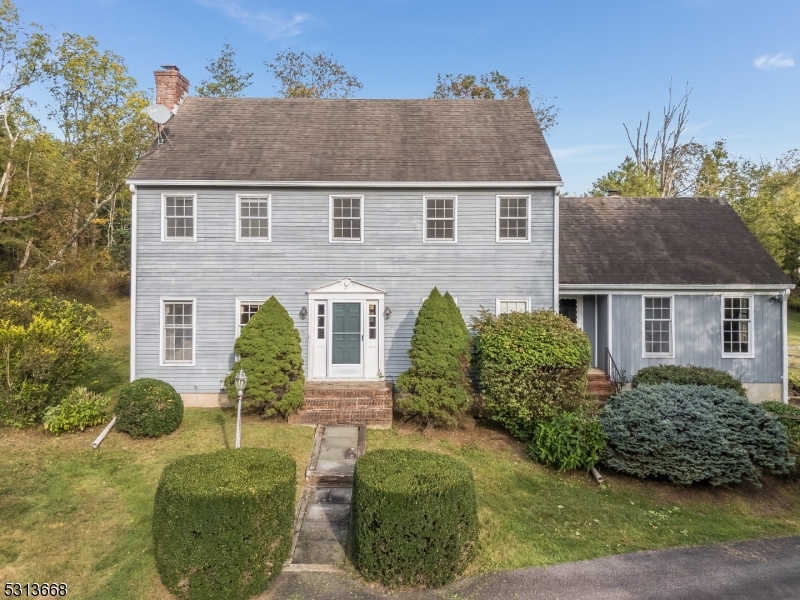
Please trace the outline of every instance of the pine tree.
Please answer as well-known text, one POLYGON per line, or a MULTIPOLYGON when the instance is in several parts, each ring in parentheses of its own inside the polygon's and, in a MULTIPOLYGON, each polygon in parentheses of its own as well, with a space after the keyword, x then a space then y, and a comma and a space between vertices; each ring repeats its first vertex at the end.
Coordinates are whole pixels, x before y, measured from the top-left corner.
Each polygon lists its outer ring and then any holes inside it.
POLYGON ((451 426, 457 423, 458 418, 469 406, 470 398, 467 392, 464 366, 468 356, 468 333, 459 309, 449 294, 442 296, 435 287, 421 307, 416 320, 409 353, 412 366, 396 380, 398 387, 405 395, 398 400, 398 409, 409 417, 416 419, 425 425, 440 425, 451 426))
POLYGON ((299 333, 286 309, 273 296, 261 306, 244 327, 233 348, 239 359, 234 363, 232 371, 224 381, 230 399, 237 399, 234 379, 240 368, 247 374, 247 385, 243 398, 243 407, 266 417, 279 415, 286 417, 304 404, 304 373, 299 333))
POLYGON ((252 85, 251 79, 254 73, 243 73, 238 67, 235 61, 236 52, 230 44, 225 42, 220 55, 216 60, 210 60, 206 67, 209 74, 209 79, 201 81, 201 85, 195 88, 196 93, 203 97, 238 97, 244 89, 252 85))

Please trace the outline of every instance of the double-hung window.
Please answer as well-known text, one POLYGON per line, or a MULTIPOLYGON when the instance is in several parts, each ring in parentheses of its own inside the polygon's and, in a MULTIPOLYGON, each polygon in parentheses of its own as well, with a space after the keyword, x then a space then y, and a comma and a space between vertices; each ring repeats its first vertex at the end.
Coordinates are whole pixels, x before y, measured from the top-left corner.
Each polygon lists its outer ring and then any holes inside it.
POLYGON ((425 225, 424 242, 456 242, 456 197, 434 197, 426 196, 424 199, 425 225))
POLYGON ((643 357, 671 357, 673 353, 673 297, 661 297, 643 296, 643 357))
POLYGON ((195 233, 195 205, 196 197, 192 195, 165 195, 163 198, 163 240, 185 240, 192 241, 196 239, 195 233))
POLYGON ((752 334, 752 312, 753 296, 743 297, 722 297, 722 352, 724 356, 752 357, 753 353, 752 334))
POLYGON ((515 241, 522 242, 529 241, 530 221, 530 196, 497 196, 497 242, 511 242, 515 241))
POLYGON ((194 300, 163 300, 162 305, 162 347, 164 364, 181 364, 192 365, 194 361, 194 300))
POLYGON ((363 196, 332 196, 330 200, 330 242, 363 242, 363 219, 362 210, 363 196))
POLYGON ((271 196, 238 196, 237 239, 241 241, 270 241, 271 226, 271 196))
POLYGON ((514 312, 528 312, 530 308, 530 301, 527 299, 513 298, 515 299, 497 299, 496 304, 497 302, 496 310, 497 314, 504 314, 514 312))
POLYGON ((242 329, 256 313, 263 303, 263 300, 238 300, 237 336, 238 337, 241 333, 242 329))

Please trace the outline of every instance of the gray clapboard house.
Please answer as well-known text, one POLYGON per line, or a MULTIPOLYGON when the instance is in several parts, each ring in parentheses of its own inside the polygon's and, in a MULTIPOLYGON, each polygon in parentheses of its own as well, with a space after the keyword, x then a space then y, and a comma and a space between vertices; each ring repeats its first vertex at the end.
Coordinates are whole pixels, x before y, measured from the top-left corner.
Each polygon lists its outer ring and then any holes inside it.
MULTIPOLYGON (((757 399, 786 396, 785 295, 792 286, 727 205, 707 200, 658 201, 654 213, 642 201, 617 199, 559 199, 561 176, 527 101, 217 99, 188 97, 188 81, 172 66, 156 72, 157 101, 175 112, 163 130, 169 141, 153 147, 129 178, 133 198, 131 378, 154 377, 171 382, 189 405, 215 405, 224 401, 220 383, 234 362, 233 344, 241 328, 271 294, 286 307, 300 331, 309 391, 322 384, 367 390, 382 389, 409 366, 407 354, 417 310, 434 285, 453 294, 466 319, 483 307, 498 312, 557 307, 580 325, 592 339, 595 366, 605 369, 607 351, 630 378, 640 366, 661 362, 695 363, 724 368, 747 381, 757 399), (703 238, 725 238, 723 247, 694 243, 681 252, 681 266, 702 262, 705 268, 681 277, 657 264, 682 248, 680 238, 656 232, 698 225, 683 209, 704 212, 703 238), (728 229, 714 230, 721 218, 728 229)), ((309 415, 309 420, 371 419, 355 409, 371 406, 368 392, 363 403, 346 414, 330 410, 335 394, 320 400, 328 412, 309 415)), ((380 419, 384 425, 388 414, 384 397, 380 419)))

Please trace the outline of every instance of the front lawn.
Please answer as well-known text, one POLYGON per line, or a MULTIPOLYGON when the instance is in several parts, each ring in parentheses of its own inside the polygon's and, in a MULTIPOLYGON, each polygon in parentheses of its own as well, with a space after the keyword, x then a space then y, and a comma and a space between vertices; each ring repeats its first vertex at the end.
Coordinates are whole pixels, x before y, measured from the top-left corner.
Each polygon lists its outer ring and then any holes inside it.
POLYGON ((747 484, 724 489, 701 485, 681 489, 667 483, 644 481, 608 472, 600 466, 607 483, 600 487, 584 472, 559 474, 537 465, 525 456, 523 445, 498 430, 478 428, 470 432, 432 432, 423 436, 408 427, 389 430, 369 430, 367 437, 367 451, 383 448, 416 448, 443 452, 463 460, 473 469, 477 488, 481 526, 481 547, 477 559, 467 574, 487 573, 494 571, 588 559, 611 554, 688 545, 698 545, 752 538, 800 534, 800 486, 769 479, 761 489, 747 484))

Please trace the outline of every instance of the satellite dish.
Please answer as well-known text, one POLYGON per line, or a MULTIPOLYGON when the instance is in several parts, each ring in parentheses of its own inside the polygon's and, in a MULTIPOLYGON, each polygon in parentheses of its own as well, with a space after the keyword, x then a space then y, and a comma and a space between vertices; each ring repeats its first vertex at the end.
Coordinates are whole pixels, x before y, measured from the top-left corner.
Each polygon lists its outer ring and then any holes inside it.
POLYGON ((172 116, 172 112, 165 106, 158 104, 149 105, 145 110, 146 114, 155 122, 160 125, 165 124, 172 116))

